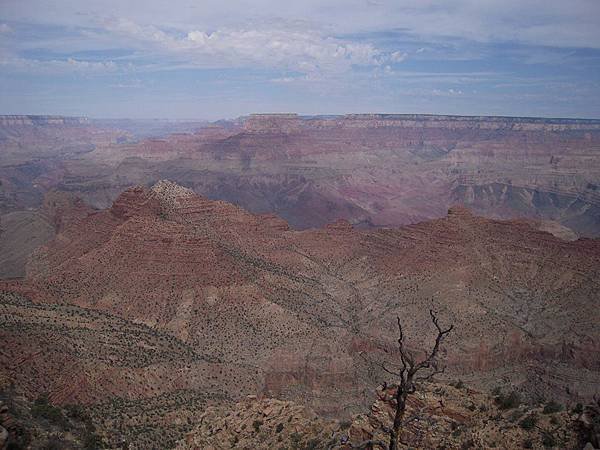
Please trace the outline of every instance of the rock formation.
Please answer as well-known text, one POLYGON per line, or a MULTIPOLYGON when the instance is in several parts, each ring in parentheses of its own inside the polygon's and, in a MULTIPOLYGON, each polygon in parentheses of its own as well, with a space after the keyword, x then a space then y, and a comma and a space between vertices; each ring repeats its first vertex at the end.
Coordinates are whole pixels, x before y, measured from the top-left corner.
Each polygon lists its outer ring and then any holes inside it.
MULTIPOLYGON (((580 413, 569 411, 555 411, 550 413, 543 405, 515 405, 509 408, 502 408, 489 396, 469 388, 429 383, 409 405, 409 423, 404 427, 402 448, 430 449, 435 448, 461 449, 470 448, 494 448, 505 449, 528 448, 540 449, 553 447, 576 448, 579 443, 576 428, 571 425, 580 413)), ((201 449, 216 450, 233 448, 244 449, 272 449, 305 448, 349 450, 356 448, 368 448, 365 443, 374 442, 386 443, 390 440, 384 430, 392 424, 392 405, 385 398, 385 391, 378 390, 379 399, 373 403, 368 413, 357 415, 348 421, 324 420, 305 408, 294 403, 268 399, 247 398, 231 407, 209 407, 200 418, 197 426, 182 439, 176 449, 181 450, 201 449)))
MULTIPOLYGON (((389 332, 396 315, 410 318, 407 333, 413 335, 415 349, 427 343, 428 309, 433 306, 447 321, 455 323, 457 333, 449 340, 447 357, 450 373, 483 388, 502 378, 521 387, 535 397, 552 396, 564 399, 585 399, 594 393, 600 363, 598 359, 597 310, 600 246, 597 240, 562 241, 523 222, 492 221, 474 215, 464 208, 452 208, 445 218, 396 229, 360 230, 343 223, 317 230, 291 231, 281 219, 250 214, 231 204, 208 200, 166 181, 150 189, 139 187, 125 191, 108 210, 92 212, 65 227, 54 240, 34 253, 28 265, 27 281, 9 286, 39 304, 72 305, 100 311, 146 326, 193 346, 210 360, 220 361, 235 374, 246 376, 240 367, 255 366, 254 382, 268 395, 289 398, 301 396, 319 412, 339 412, 341 398, 358 408, 363 400, 362 386, 372 386, 378 377, 359 358, 358 352, 393 345, 393 333, 389 332)), ((239 394, 254 394, 252 383, 239 394)))
MULTIPOLYGON (((181 133, 135 141, 130 134, 95 126, 95 122, 79 124, 16 126, 8 116, 0 127, 0 211, 8 212, 40 205, 45 191, 53 189, 74 192, 94 207, 107 208, 125 188, 138 184, 149 186, 162 178, 170 178, 212 199, 227 200, 255 213, 276 213, 298 229, 318 227, 342 218, 362 227, 396 226, 444 216, 449 205, 463 203, 479 214, 494 218, 527 217, 562 235, 598 236, 600 232, 600 168, 597 155, 600 138, 600 120, 490 117, 360 114, 341 116, 304 117, 292 114, 260 115, 204 126, 194 133, 181 133), (561 228, 544 224, 548 221, 558 223, 561 228)), ((115 127, 119 124, 98 122, 115 127)))
POLYGON ((462 379, 474 388, 488 390, 498 386, 519 391, 528 402, 551 398, 568 403, 588 401, 596 391, 600 370, 597 301, 599 297, 600 243, 590 238, 567 242, 535 228, 529 221, 504 221, 482 218, 463 207, 452 207, 444 218, 393 229, 359 229, 342 220, 321 229, 294 231, 280 217, 251 214, 229 203, 209 200, 171 182, 162 181, 149 188, 138 186, 124 191, 107 210, 97 211, 61 196, 47 198, 48 215, 57 229, 56 237, 33 253, 28 263, 26 280, 0 284, 0 374, 8 375, 32 398, 46 392, 54 404, 88 403, 90 413, 104 428, 119 427, 142 446, 161 438, 173 443, 194 426, 206 406, 223 406, 255 394, 298 402, 324 417, 348 418, 372 404, 372 392, 387 376, 360 356, 365 351, 374 358, 384 357, 383 348, 393 355, 395 316, 402 317, 411 349, 428 348, 431 334, 428 310, 432 307, 445 322, 454 324, 456 332, 448 339, 443 357, 448 366, 446 380, 462 379))

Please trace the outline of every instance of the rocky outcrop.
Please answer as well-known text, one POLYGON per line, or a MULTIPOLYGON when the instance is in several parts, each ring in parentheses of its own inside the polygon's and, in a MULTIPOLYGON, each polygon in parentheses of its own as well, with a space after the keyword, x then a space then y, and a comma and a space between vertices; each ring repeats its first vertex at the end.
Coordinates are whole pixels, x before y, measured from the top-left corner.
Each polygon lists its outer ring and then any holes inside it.
MULTIPOLYGON (((402 429, 402 448, 430 449, 435 448, 461 449, 468 448, 495 448, 504 449, 527 448, 541 449, 550 447, 575 448, 579 445, 577 431, 572 424, 578 413, 563 411, 549 411, 542 405, 530 406, 517 404, 507 409, 500 408, 489 395, 464 387, 457 388, 440 384, 428 384, 420 387, 420 391, 410 398, 406 415, 406 424, 402 429)), ((382 448, 372 443, 379 442, 385 447, 390 438, 385 430, 391 426, 395 407, 390 399, 391 391, 377 390, 378 400, 373 403, 368 414, 361 414, 344 421, 326 420, 297 404, 270 399, 249 398, 228 408, 210 408, 199 418, 199 423, 177 446, 177 450, 200 449, 213 450, 231 448, 247 449, 306 448, 349 450, 356 448, 382 448)))
POLYGON ((175 449, 200 449, 213 450, 229 448, 246 449, 303 448, 327 448, 337 442, 337 432, 341 429, 338 423, 321 419, 309 409, 295 403, 269 399, 258 400, 254 395, 234 405, 232 409, 221 407, 208 408, 200 417, 196 426, 178 445, 175 449))

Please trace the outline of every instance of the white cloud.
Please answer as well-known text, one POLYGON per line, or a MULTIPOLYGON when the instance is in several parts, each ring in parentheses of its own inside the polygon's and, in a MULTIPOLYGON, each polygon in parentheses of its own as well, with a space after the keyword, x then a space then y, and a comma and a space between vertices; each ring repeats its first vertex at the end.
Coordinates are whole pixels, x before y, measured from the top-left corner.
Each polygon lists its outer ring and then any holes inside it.
POLYGON ((396 63, 404 61, 407 58, 408 54, 403 52, 397 51, 390 53, 390 61, 391 61, 396 63))
POLYGON ((296 82, 305 79, 302 77, 278 77, 280 78, 276 78, 269 80, 274 83, 279 83, 283 84, 296 82))
POLYGON ((207 30, 236 28, 249 21, 274 19, 287 21, 299 19, 331 29, 336 34, 402 29, 423 39, 450 37, 483 41, 518 41, 533 45, 572 46, 600 48, 600 0, 413 0, 304 0, 297 2, 283 2, 279 0, 171 0, 167 2, 163 0, 54 0, 50 9, 47 0, 2 0, 2 18, 7 21, 51 24, 72 27, 94 27, 97 17, 109 11, 117 17, 126 17, 143 27, 161 24, 161 28, 184 30, 207 30))
POLYGON ((1 23, 0 26, 0 34, 5 34, 10 33, 13 31, 11 27, 8 25, 4 23, 1 23))
POLYGON ((252 27, 234 29, 228 28, 209 31, 194 29, 186 33, 166 32, 154 26, 142 26, 126 19, 110 19, 103 23, 106 30, 129 40, 129 43, 139 49, 154 52, 162 52, 165 56, 200 67, 265 67, 296 71, 304 73, 334 73, 347 71, 354 66, 378 66, 389 57, 398 62, 403 59, 403 54, 395 52, 390 56, 370 44, 354 42, 329 36, 319 30, 291 24, 275 26, 271 24, 256 24, 252 27))
POLYGON ((5 69, 20 72, 50 73, 55 74, 66 74, 70 73, 87 74, 97 74, 117 71, 118 67, 116 63, 112 61, 104 61, 100 62, 92 61, 78 60, 71 58, 60 60, 55 59, 51 60, 28 59, 16 57, 3 57, 0 61, 0 67, 4 67, 5 69))

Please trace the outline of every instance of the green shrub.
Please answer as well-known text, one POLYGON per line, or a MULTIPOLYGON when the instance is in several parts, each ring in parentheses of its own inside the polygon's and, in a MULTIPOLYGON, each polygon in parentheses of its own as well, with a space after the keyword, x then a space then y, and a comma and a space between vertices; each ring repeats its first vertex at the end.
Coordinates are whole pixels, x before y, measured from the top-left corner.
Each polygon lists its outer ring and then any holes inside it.
POLYGON ((463 442, 461 446, 461 450, 468 450, 474 447, 475 447, 475 445, 472 439, 468 439, 468 440, 463 442))
POLYGON ((305 450, 315 450, 319 448, 320 441, 318 439, 314 438, 312 439, 311 439, 306 443, 305 450))
POLYGON ((519 393, 515 391, 513 391, 508 394, 509 395, 503 394, 498 395, 495 399, 495 401, 498 407, 503 410, 517 408, 521 403, 521 397, 519 393))
POLYGON ((545 406, 544 405, 543 413, 546 414, 551 414, 556 413, 562 411, 563 407, 561 404, 556 402, 552 400, 552 401, 547 402, 545 406))
POLYGON ((465 387, 465 385, 463 381, 461 380, 459 380, 453 384, 454 387, 458 389, 461 389, 465 387))
POLYGON ((346 420, 340 422, 340 427, 342 430, 346 430, 349 429, 353 422, 346 420))
POLYGON ((510 414, 509 419, 511 422, 515 422, 519 419, 521 418, 524 413, 524 411, 517 409, 510 414))
POLYGON ((68 416, 76 420, 83 421, 85 421, 88 417, 82 405, 76 404, 69 404, 64 407, 65 410, 68 416))
POLYGON ((583 406, 581 403, 577 403, 573 409, 572 412, 575 414, 582 414, 583 412, 583 406))
POLYGON ((519 422, 520 427, 525 430, 530 430, 534 428, 537 422, 537 418, 534 414, 530 414, 519 422))
POLYGON ((557 445, 557 441, 555 437, 550 433, 548 432, 544 432, 543 435, 542 440, 542 444, 547 448, 551 448, 556 446, 557 445))
POLYGON ((255 420, 252 425, 256 433, 257 432, 258 432, 263 423, 261 420, 255 420))
POLYGON ((46 442, 42 445, 41 449, 44 450, 61 450, 65 448, 65 443, 59 436, 55 435, 51 435, 46 442))
POLYGON ((31 408, 31 413, 33 417, 45 419, 55 424, 59 424, 64 426, 68 425, 67 419, 63 414, 61 409, 56 407, 52 406, 49 402, 47 395, 42 394, 35 400, 33 405, 31 408))
POLYGON ((102 438, 98 435, 94 433, 86 433, 86 434, 83 441, 83 448, 86 450, 95 450, 103 448, 103 443, 102 438))

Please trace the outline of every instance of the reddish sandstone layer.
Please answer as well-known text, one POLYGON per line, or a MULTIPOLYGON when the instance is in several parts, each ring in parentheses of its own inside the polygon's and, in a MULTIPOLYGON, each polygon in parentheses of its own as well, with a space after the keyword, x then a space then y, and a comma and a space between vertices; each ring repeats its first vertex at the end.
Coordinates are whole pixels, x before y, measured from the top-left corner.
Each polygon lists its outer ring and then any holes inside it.
MULTIPOLYGON (((600 167, 597 155, 600 148, 600 121, 593 120, 407 115, 357 115, 322 117, 285 115, 251 115, 239 127, 236 123, 217 132, 214 126, 192 135, 177 135, 161 140, 149 140, 126 146, 101 148, 85 157, 96 163, 111 161, 116 166, 125 162, 137 168, 130 177, 123 171, 119 180, 120 185, 154 182, 160 176, 176 180, 209 197, 231 201, 254 212, 276 212, 298 228, 321 226, 341 217, 361 226, 395 226, 443 216, 450 205, 460 202, 487 216, 498 218, 527 217, 539 220, 553 220, 583 236, 597 236, 600 231, 600 167)), ((99 186, 82 181, 70 186, 98 205, 107 200, 98 196, 99 186)), ((108 194, 117 195, 112 188, 108 194)))
POLYGON ((173 179, 210 198, 230 201, 256 213, 276 213, 298 229, 320 226, 343 217, 358 226, 396 226, 444 216, 449 206, 456 203, 465 204, 478 213, 493 218, 527 217, 541 222, 541 227, 555 230, 562 236, 598 236, 600 232, 600 169, 598 155, 600 147, 600 122, 596 120, 377 114, 313 117, 285 115, 254 115, 231 122, 221 122, 205 127, 193 134, 179 134, 134 142, 125 134, 96 129, 92 126, 0 126, 0 135, 9 137, 1 142, 0 177, 4 192, 0 191, 0 210, 10 211, 40 204, 44 192, 54 188, 74 192, 96 207, 108 207, 125 188, 138 184, 150 185, 162 178, 173 179), (560 228, 546 226, 545 221, 557 222, 560 228))
POLYGON ((376 356, 381 345, 393 349, 395 315, 401 316, 414 349, 422 348, 430 339, 429 307, 437 310, 444 323, 454 322, 457 331, 449 338, 446 355, 451 375, 485 386, 495 385, 499 377, 525 387, 536 394, 585 398, 592 394, 600 369, 597 322, 599 293, 600 243, 595 240, 562 241, 523 222, 494 221, 475 216, 463 208, 452 208, 445 218, 397 229, 357 230, 342 221, 324 229, 291 232, 280 218, 255 216, 227 203, 208 200, 172 183, 162 182, 152 189, 134 188, 124 192, 109 210, 93 213, 65 228, 53 242, 39 250, 29 264, 28 281, 21 288, 39 303, 66 303, 103 311, 165 332, 230 367, 248 365, 256 368, 255 380, 268 395, 304 399, 322 412, 336 413, 342 400, 352 405, 364 400, 362 389, 380 381, 384 374, 371 371, 359 353, 366 351, 376 356))

